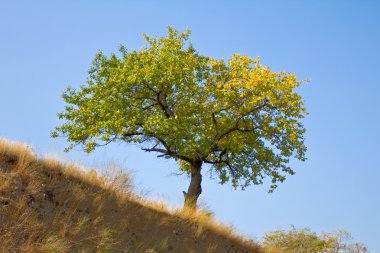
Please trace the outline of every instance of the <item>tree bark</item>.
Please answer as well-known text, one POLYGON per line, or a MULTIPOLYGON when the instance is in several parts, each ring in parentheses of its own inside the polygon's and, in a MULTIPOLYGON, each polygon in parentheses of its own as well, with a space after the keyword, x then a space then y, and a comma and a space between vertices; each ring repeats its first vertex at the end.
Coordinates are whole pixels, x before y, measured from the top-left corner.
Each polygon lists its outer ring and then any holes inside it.
POLYGON ((196 211, 197 207, 197 202, 198 198, 202 192, 201 181, 202 183, 202 178, 201 171, 202 161, 197 161, 191 164, 191 179, 189 187, 187 192, 183 192, 185 198, 184 203, 184 208, 196 211))

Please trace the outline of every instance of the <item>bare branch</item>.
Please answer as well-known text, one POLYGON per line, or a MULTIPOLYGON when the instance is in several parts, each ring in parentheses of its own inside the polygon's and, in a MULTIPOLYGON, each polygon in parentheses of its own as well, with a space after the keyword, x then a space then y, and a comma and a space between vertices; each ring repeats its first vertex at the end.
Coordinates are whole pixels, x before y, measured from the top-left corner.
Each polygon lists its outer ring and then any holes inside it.
POLYGON ((115 136, 108 141, 103 144, 96 144, 97 147, 100 147, 105 146, 109 144, 119 138, 118 137, 116 134, 115 136))
POLYGON ((167 150, 158 148, 143 148, 141 149, 147 152, 159 152, 167 155, 171 155, 170 154, 167 150))

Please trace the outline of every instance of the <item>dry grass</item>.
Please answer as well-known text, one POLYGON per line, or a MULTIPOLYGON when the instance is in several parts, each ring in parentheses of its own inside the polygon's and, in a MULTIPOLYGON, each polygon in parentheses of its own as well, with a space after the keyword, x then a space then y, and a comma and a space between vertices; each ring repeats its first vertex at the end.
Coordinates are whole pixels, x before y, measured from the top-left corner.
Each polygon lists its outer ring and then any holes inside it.
POLYGON ((210 213, 202 211, 196 213, 180 209, 170 210, 164 203, 147 201, 131 193, 131 184, 128 176, 124 173, 117 170, 110 170, 100 175, 94 169, 86 172, 75 165, 64 163, 52 158, 38 158, 33 154, 32 150, 24 145, 12 143, 0 139, 0 239, 1 245, 0 252, 134 252, 206 252, 210 253, 229 252, 276 252, 265 250, 256 243, 235 234, 231 228, 215 221, 210 213))

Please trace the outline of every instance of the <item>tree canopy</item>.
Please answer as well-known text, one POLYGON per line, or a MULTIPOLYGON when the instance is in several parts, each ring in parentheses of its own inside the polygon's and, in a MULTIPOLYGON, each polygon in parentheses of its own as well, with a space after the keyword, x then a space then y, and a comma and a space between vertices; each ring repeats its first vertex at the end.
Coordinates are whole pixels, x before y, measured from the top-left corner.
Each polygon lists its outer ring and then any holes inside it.
POLYGON ((280 250, 285 253, 357 253, 366 253, 369 251, 364 244, 356 242, 351 242, 352 240, 351 234, 344 230, 339 230, 328 233, 322 233, 319 235, 308 228, 296 229, 293 225, 289 231, 282 230, 278 230, 264 234, 264 245, 280 250))
POLYGON ((107 56, 100 52, 96 55, 89 72, 88 81, 77 89, 68 87, 63 94, 63 98, 67 104, 64 111, 57 115, 66 122, 52 131, 52 137, 65 136, 71 144, 67 151, 78 145, 84 146, 86 152, 91 152, 97 147, 120 141, 139 144, 144 151, 157 152, 159 157, 172 158, 177 161, 181 170, 191 175, 191 184, 184 198, 195 202, 201 192, 201 169, 203 165, 218 175, 221 183, 231 182, 234 187, 244 188, 251 184, 262 184, 265 176, 271 179, 271 192, 279 182, 283 182, 287 174, 295 174, 288 164, 291 157, 305 161, 304 128, 300 120, 306 115, 304 104, 296 89, 301 83, 294 74, 284 71, 276 72, 260 64, 259 58, 254 59, 236 53, 229 60, 217 59, 200 55, 189 42, 190 30, 181 33, 169 27, 167 36, 154 38, 144 35, 147 45, 140 50, 128 52, 124 46, 120 46, 120 53, 107 56))

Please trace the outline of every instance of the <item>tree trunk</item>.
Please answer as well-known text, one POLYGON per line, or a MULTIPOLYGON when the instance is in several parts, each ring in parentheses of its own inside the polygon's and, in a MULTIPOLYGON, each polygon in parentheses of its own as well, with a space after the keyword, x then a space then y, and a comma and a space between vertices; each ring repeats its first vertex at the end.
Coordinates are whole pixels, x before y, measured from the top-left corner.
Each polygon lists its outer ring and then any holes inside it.
POLYGON ((191 210, 196 211, 197 207, 197 202, 198 198, 202 191, 201 183, 202 181, 201 169, 202 163, 201 161, 198 161, 191 164, 191 179, 189 187, 187 192, 183 192, 185 198, 184 203, 184 208, 187 208, 191 210))

